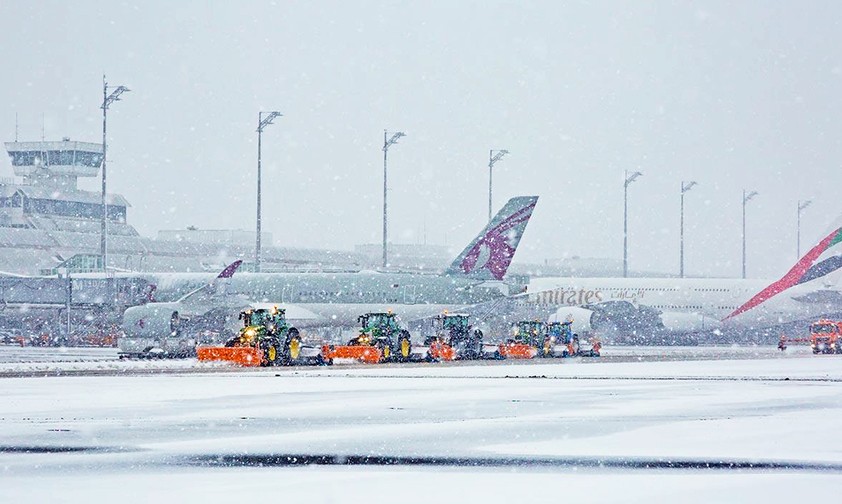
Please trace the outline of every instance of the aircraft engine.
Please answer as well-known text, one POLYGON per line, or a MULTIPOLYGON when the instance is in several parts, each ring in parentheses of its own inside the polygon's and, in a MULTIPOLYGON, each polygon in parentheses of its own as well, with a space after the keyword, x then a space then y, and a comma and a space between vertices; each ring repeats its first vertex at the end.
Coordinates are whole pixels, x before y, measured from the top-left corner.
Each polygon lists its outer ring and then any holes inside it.
POLYGON ((668 331, 685 333, 714 331, 721 328, 721 322, 714 318, 695 313, 667 312, 663 312, 660 317, 664 327, 668 331))
POLYGON ((124 313, 122 329, 124 334, 118 340, 118 347, 122 352, 130 354, 145 354, 159 352, 175 355, 183 355, 188 356, 195 352, 196 340, 184 330, 189 319, 179 314, 179 303, 153 303, 148 305, 144 305, 128 308, 124 313))
POLYGON ((591 310, 575 306, 560 308, 548 318, 548 322, 565 322, 569 317, 573 319, 572 329, 574 333, 582 335, 593 330, 592 320, 595 312, 591 310))
POLYGON ((179 314, 177 303, 155 303, 128 308, 125 312, 123 319, 123 331, 128 337, 165 338, 179 332, 185 319, 179 314))

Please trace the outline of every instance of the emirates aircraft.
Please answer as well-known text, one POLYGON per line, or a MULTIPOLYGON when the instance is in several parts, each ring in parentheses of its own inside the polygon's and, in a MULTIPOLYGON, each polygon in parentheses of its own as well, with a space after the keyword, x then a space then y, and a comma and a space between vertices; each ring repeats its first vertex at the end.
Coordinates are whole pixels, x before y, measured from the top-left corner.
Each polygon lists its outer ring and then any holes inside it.
MULTIPOLYGON (((354 325, 359 314, 391 310, 407 321, 434 316, 446 309, 455 310, 503 298, 510 294, 510 287, 503 279, 537 203, 537 196, 513 197, 456 258, 447 270, 440 274, 421 274, 365 271, 353 273, 235 273, 241 261, 229 265, 214 281, 201 286, 172 302, 152 302, 127 309, 124 315, 123 330, 125 335, 118 343, 124 353, 141 353, 151 351, 176 352, 196 345, 193 337, 200 328, 212 328, 220 333, 231 320, 236 321, 239 310, 259 304, 271 303, 287 310, 287 319, 298 328, 354 325)), ((186 277, 181 283, 176 276, 168 276, 166 290, 183 290, 185 282, 196 282, 195 277, 186 277)))
POLYGON ((717 331, 759 332, 782 325, 812 321, 819 317, 842 313, 842 292, 838 283, 842 268, 842 218, 840 218, 820 242, 803 256, 784 276, 777 280, 657 278, 535 278, 529 283, 527 293, 518 297, 517 304, 544 309, 552 321, 572 317, 579 332, 614 330, 624 333, 644 333, 657 329, 680 333, 701 333, 717 331))

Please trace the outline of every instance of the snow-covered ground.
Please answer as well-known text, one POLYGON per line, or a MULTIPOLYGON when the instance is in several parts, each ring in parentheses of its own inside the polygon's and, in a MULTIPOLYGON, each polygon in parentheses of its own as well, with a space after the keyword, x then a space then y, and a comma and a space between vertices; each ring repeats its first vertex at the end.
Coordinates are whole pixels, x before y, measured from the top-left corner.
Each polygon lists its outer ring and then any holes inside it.
MULTIPOLYGON (((217 363, 199 363, 194 359, 178 359, 120 360, 116 348, 67 348, 0 346, 0 377, 48 375, 133 374, 144 374, 166 372, 213 372, 232 371, 237 368, 217 363)), ((603 356, 598 359, 582 359, 580 363, 631 362, 686 360, 780 359, 802 357, 809 354, 809 346, 792 346, 783 354, 773 346, 760 346, 637 347, 603 347, 603 356)), ((496 363, 482 362, 458 363, 458 366, 483 366, 496 363)), ((534 365, 534 362, 512 361, 513 365, 534 365)), ((351 360, 342 364, 354 364, 351 360)), ((411 368, 416 366, 400 366, 411 368)))
MULTIPOLYGON (((624 362, 580 359, 522 363, 497 362, 475 365, 354 366, 216 372, 186 359, 156 374, 0 378, 0 502, 249 502, 261 497, 284 502, 662 502, 835 501, 842 491, 842 356, 812 356, 800 349, 781 354, 763 350, 750 354, 730 353, 739 359, 712 359, 705 349, 673 349, 699 361, 666 360, 657 354, 627 358, 624 362), (303 457, 329 465, 289 466, 293 456, 303 457)), ((144 364, 105 361, 109 366, 144 364)))

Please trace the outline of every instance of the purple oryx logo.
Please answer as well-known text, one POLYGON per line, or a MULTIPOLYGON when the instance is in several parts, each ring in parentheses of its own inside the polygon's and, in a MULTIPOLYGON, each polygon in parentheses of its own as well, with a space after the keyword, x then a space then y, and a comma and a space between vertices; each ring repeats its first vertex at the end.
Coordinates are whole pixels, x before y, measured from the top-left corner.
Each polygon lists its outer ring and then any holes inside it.
POLYGON ((513 256, 523 230, 528 221, 535 206, 535 202, 519 210, 488 230, 484 236, 476 242, 463 259, 460 265, 461 270, 467 274, 482 269, 487 269, 496 280, 502 280, 507 270, 513 256))

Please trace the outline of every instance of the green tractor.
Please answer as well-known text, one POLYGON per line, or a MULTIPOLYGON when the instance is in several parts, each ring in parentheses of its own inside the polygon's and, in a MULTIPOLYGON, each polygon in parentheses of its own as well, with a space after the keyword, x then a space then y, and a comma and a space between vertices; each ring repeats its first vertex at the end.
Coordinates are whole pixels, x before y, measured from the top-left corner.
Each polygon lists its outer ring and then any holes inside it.
POLYGON ((509 342, 513 343, 524 344, 539 347, 543 346, 547 331, 546 323, 535 320, 526 320, 517 322, 513 329, 513 334, 509 342))
POLYGON ((545 352, 547 356, 558 357, 571 357, 580 355, 580 345, 578 335, 573 333, 572 328, 572 321, 566 321, 564 322, 552 322, 548 324, 548 341, 545 347, 545 352))
POLYGON ((435 336, 427 339, 426 344, 431 344, 433 339, 438 340, 452 348, 454 353, 454 359, 463 360, 475 360, 483 357, 483 335, 482 331, 471 326, 468 313, 450 313, 446 312, 433 318, 433 323, 435 330, 435 336))
POLYGON ((412 347, 410 333, 400 326, 395 314, 390 312, 373 312, 362 315, 357 319, 360 324, 360 334, 349 341, 349 346, 374 346, 380 350, 383 361, 392 361, 405 362, 411 359, 412 347))
POLYGON ((277 365, 290 365, 298 363, 302 357, 302 341, 298 330, 287 323, 284 309, 274 307, 270 309, 261 308, 244 310, 240 313, 239 318, 243 325, 238 334, 226 342, 225 347, 256 347, 262 351, 263 359, 262 365, 272 366, 277 365))

